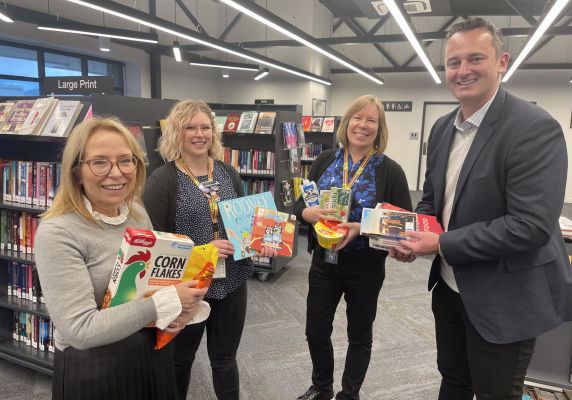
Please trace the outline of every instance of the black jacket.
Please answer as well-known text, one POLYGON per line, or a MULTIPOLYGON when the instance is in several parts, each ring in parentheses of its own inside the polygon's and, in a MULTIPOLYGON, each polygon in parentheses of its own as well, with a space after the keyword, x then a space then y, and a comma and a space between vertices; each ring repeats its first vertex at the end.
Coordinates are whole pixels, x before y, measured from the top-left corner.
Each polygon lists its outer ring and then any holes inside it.
MULTIPOLYGON (((375 174, 376 184, 376 200, 378 203, 383 202, 388 202, 402 208, 408 210, 412 210, 412 205, 407 180, 404 172, 400 166, 386 155, 384 155, 383 160, 376 168, 375 174)), ((332 163, 335 158, 335 153, 336 149, 330 149, 321 153, 313 163, 309 173, 309 180, 317 182, 328 166, 332 163)), ((302 214, 305 204, 301 196, 295 204, 294 210, 298 220, 303 221, 302 214)), ((308 227, 308 251, 311 252, 314 248, 315 243, 313 232, 313 227, 308 227)))

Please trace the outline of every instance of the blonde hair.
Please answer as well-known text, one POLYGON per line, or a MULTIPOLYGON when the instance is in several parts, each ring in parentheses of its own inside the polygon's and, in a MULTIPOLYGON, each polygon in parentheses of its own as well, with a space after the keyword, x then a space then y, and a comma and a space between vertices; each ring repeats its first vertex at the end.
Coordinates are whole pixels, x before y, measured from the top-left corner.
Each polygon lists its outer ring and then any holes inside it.
POLYGON ((197 113, 201 112, 208 116, 212 127, 213 138, 211 147, 208 151, 208 155, 214 159, 219 160, 223 159, 222 136, 215 122, 212 110, 203 100, 184 100, 175 104, 171 109, 166 121, 164 130, 159 140, 158 150, 165 159, 169 161, 181 159, 182 153, 182 134, 184 127, 197 113))
POLYGON ((140 196, 146 179, 145 158, 143 151, 129 130, 118 120, 114 118, 107 118, 93 117, 77 125, 70 134, 63 152, 61 168, 60 184, 58 188, 52 206, 40 216, 45 219, 73 212, 78 214, 90 222, 97 223, 85 206, 84 199, 84 191, 79 178, 79 163, 83 158, 86 151, 86 145, 90 136, 101 130, 106 130, 119 133, 125 140, 129 148, 137 159, 137 165, 134 190, 125 201, 131 214, 137 219, 143 217, 133 209, 133 202, 139 203, 140 196))
POLYGON ((375 105, 378 111, 378 129, 376 139, 374 143, 374 148, 379 155, 385 151, 387 144, 389 135, 383 107, 379 98, 372 95, 362 95, 353 101, 343 116, 336 134, 336 140, 341 144, 343 148, 347 148, 349 144, 347 133, 347 131, 350 119, 357 113, 365 107, 371 104, 375 105))

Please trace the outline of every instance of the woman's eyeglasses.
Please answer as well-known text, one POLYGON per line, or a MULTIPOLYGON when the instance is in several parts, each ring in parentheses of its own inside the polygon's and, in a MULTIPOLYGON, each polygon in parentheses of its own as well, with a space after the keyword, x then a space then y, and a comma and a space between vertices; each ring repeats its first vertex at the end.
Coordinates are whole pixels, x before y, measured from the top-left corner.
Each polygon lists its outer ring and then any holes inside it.
POLYGON ((136 171, 138 159, 134 156, 130 157, 126 157, 114 162, 104 159, 80 160, 80 164, 87 164, 89 168, 94 175, 99 177, 107 175, 112 169, 116 165, 123 174, 128 174, 136 171))

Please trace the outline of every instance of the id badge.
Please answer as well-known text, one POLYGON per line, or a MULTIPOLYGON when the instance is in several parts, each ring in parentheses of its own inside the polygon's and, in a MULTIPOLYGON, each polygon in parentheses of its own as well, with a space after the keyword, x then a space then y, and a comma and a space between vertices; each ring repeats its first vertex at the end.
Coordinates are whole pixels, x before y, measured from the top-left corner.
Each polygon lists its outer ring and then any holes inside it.
POLYGON ((338 253, 337 251, 327 250, 329 249, 325 250, 324 261, 331 264, 337 265, 338 261, 338 253))
POLYGON ((226 270, 225 259, 219 258, 216 265, 215 272, 213 276, 213 279, 222 279, 226 278, 226 270))

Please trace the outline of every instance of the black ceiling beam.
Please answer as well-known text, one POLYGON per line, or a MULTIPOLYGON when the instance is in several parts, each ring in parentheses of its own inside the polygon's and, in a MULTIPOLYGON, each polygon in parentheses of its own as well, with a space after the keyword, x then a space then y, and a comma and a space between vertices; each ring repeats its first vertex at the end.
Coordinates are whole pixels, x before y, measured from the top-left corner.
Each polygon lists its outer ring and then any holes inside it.
MULTIPOLYGON (((533 64, 523 64, 518 68, 522 70, 545 70, 543 69, 563 70, 572 69, 572 63, 535 63, 533 64)), ((385 68, 378 67, 369 69, 374 73, 396 73, 419 72, 427 72, 427 69, 423 65, 418 67, 383 67, 385 68)), ((339 74, 354 73, 354 71, 344 68, 330 69, 330 73, 335 74, 339 74)), ((435 66, 435 69, 439 72, 444 71, 444 66, 435 66)))
MULTIPOLYGON (((527 59, 531 57, 553 39, 556 37, 553 35, 546 35, 546 36, 541 42, 536 45, 532 51, 528 54, 527 59)), ((560 21, 564 20, 562 26, 568 26, 572 21, 572 17, 569 17, 561 16, 558 20, 554 22, 554 25, 558 24, 560 21)))
POLYGON ((197 30, 206 35, 209 36, 205 29, 204 28, 199 22, 192 12, 189 9, 183 2, 182 0, 175 0, 187 17, 195 26, 197 30))
MULTIPOLYGON (((386 43, 394 43, 408 41, 404 34, 385 34, 383 35, 377 35, 369 37, 359 37, 355 36, 347 37, 315 38, 316 42, 324 45, 355 44, 386 43)), ((260 41, 252 41, 240 42, 242 47, 246 48, 285 47, 294 47, 303 46, 299 42, 288 39, 282 40, 260 41)), ((501 29, 502 33, 504 37, 517 36, 528 36, 534 29, 530 27, 524 28, 505 28, 501 29)), ((426 32, 416 34, 421 41, 442 40, 446 37, 447 32, 426 32)), ((550 35, 572 35, 572 26, 551 27, 546 33, 550 35)), ((185 50, 192 51, 203 51, 209 49, 205 47, 197 45, 191 45, 185 50)), ((238 42, 232 44, 237 45, 238 42)))
POLYGON ((374 26, 367 32, 366 36, 369 37, 373 36, 385 23, 389 18, 390 14, 385 14, 387 15, 382 16, 374 26))
POLYGON ((521 10, 519 8, 515 2, 514 0, 505 0, 505 4, 506 3, 519 15, 524 19, 533 27, 537 26, 537 22, 536 20, 532 15, 525 13, 521 10))
POLYGON ((229 24, 225 29, 223 32, 219 37, 220 40, 225 40, 225 39, 228 34, 234 27, 238 22, 242 16, 243 15, 242 13, 238 13, 229 24))
POLYGON ((343 23, 344 22, 340 19, 339 19, 334 23, 333 28, 333 32, 335 32, 343 23))
MULTIPOLYGON (((458 16, 455 16, 451 18, 439 29, 439 32, 446 32, 449 27, 458 19, 458 16)), ((418 56, 415 52, 406 62, 402 64, 402 67, 406 67, 412 63, 418 56)), ((424 42, 423 45, 427 49, 432 43, 433 45, 434 41, 429 41, 431 42, 424 42)))

